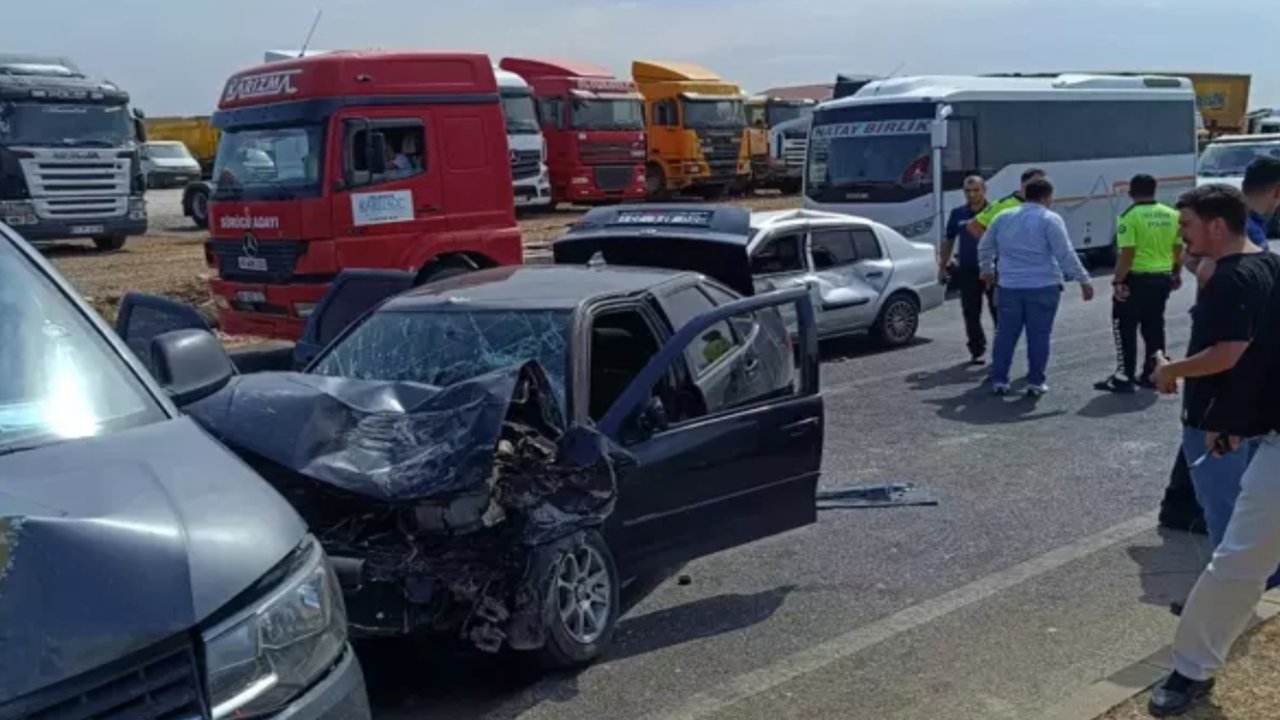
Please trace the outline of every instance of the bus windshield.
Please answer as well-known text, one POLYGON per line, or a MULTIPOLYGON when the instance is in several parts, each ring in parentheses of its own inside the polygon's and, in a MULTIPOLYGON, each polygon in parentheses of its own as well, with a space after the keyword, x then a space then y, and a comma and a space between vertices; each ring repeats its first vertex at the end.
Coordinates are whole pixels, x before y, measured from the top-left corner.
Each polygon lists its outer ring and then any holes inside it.
POLYGON ((882 107, 879 118, 861 117, 866 111, 846 117, 838 110, 833 113, 818 113, 810 134, 806 191, 812 199, 825 202, 884 201, 885 190, 896 195, 904 191, 914 191, 918 195, 932 187, 931 156, 931 120, 919 117, 895 117, 893 107, 882 107))
POLYGON ((642 106, 639 100, 625 99, 600 99, 574 98, 572 102, 571 119, 573 129, 594 130, 644 130, 644 121, 642 106))
POLYGON ((1198 174, 1205 177, 1222 177, 1243 176, 1246 168, 1255 158, 1262 157, 1280 158, 1280 142, 1272 142, 1263 143, 1233 143, 1211 144, 1206 147, 1200 159, 1198 174))

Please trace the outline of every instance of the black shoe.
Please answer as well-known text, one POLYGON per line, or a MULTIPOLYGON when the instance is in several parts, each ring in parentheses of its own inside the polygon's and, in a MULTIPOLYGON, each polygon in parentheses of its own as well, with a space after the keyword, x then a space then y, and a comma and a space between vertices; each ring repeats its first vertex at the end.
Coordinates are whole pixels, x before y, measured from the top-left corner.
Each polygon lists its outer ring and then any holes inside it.
POLYGON ((1192 709, 1195 704, 1210 695, 1216 680, 1198 681, 1190 679, 1174 671, 1153 689, 1149 705, 1149 713, 1156 717, 1169 717, 1183 715, 1192 709))
POLYGON ((1185 602, 1179 601, 1174 601, 1170 603, 1169 608, 1170 612, 1176 617, 1181 617, 1185 608, 1185 602))
POLYGON ((984 353, 978 353, 972 355, 968 365, 973 366, 984 366, 986 362, 984 355, 984 353))
POLYGON ((1135 381, 1135 385, 1140 388, 1147 390, 1155 390, 1156 386, 1153 380, 1148 376, 1143 376, 1135 381))
POLYGON ((1115 375, 1093 385, 1096 390, 1124 394, 1130 394, 1135 392, 1135 383, 1131 380, 1125 379, 1115 375))

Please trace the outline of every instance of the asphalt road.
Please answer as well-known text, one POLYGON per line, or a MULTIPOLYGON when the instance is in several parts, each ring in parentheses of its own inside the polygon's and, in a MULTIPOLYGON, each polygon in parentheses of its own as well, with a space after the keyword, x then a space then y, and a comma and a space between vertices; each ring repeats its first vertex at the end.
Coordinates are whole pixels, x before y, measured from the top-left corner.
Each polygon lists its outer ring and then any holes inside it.
MULTIPOLYGON (((537 679, 507 660, 474 658, 401 645, 361 649, 379 718, 718 718, 1026 719, 1166 644, 1174 623, 1166 604, 1185 595, 1205 559, 1205 549, 1185 536, 1156 534, 1153 517, 1177 446, 1179 400, 1148 394, 1104 396, 1090 387, 1113 369, 1109 282, 1102 277, 1097 300, 1087 304, 1069 287, 1057 322, 1047 398, 992 398, 980 384, 984 371, 966 367, 963 333, 955 301, 925 316, 918 343, 896 352, 877 352, 862 340, 826 348, 823 373, 828 421, 823 485, 912 481, 940 498, 938 507, 824 511, 812 526, 699 561, 686 569, 690 583, 667 582, 623 619, 613 652, 599 664, 573 675, 537 679)), ((1169 303, 1169 348, 1185 348, 1192 291, 1185 287, 1169 303)), ((1026 371, 1020 352, 1014 377, 1026 371)))

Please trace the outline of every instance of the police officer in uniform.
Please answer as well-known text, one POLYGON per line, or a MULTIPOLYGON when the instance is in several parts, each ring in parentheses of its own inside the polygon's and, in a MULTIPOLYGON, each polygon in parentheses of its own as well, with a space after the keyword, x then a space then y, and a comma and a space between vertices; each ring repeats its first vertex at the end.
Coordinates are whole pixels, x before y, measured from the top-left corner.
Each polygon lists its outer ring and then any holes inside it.
POLYGON ((1121 215, 1117 223, 1117 243, 1119 254, 1113 277, 1114 290, 1112 312, 1113 332, 1117 348, 1117 368, 1115 374, 1094 385, 1097 390, 1120 393, 1133 393, 1136 386, 1153 388, 1150 377, 1155 367, 1155 355, 1165 351, 1165 311, 1170 294, 1181 286, 1181 263, 1182 247, 1178 232, 1179 212, 1155 200, 1157 181, 1151 175, 1139 174, 1130 180, 1129 194, 1133 204, 1121 215), (1137 375, 1137 337, 1140 328, 1143 341, 1144 359, 1141 376, 1137 375))
POLYGON ((1047 173, 1035 167, 1024 171, 1020 178, 1020 186, 1018 190, 989 205, 986 209, 974 217, 967 226, 969 233, 980 240, 996 217, 1005 210, 1021 206, 1024 202, 1024 191, 1028 182, 1045 177, 1047 173))

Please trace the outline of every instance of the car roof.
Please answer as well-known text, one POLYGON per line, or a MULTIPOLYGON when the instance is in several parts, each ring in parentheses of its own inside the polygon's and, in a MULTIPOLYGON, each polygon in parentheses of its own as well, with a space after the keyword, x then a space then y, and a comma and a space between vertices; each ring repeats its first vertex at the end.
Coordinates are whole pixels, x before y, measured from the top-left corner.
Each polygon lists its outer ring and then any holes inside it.
POLYGON ((421 286, 392 298, 379 311, 408 311, 434 309, 444 305, 494 309, 523 309, 556 310, 573 309, 588 301, 615 296, 631 295, 700 278, 696 273, 647 268, 599 265, 526 265, 494 268, 460 275, 421 286))
POLYGON ((752 214, 744 208, 727 204, 685 203, 645 203, 595 207, 572 225, 561 240, 576 239, 602 234, 611 236, 632 228, 635 232, 658 237, 673 236, 696 237, 703 240, 745 246, 750 239, 752 214))
POLYGON ((1235 135, 1224 135, 1213 139, 1205 146, 1220 144, 1266 144, 1280 142, 1280 134, 1273 133, 1271 134, 1235 135))

